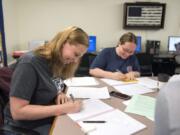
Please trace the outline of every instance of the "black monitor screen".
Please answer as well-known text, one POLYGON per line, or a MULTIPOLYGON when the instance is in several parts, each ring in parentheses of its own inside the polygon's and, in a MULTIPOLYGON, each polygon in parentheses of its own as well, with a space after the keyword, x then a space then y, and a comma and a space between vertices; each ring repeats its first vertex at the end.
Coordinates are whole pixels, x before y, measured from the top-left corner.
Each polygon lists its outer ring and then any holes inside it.
POLYGON ((177 44, 180 44, 180 36, 169 36, 168 41, 168 51, 171 52, 176 52, 178 48, 177 46, 180 46, 180 45, 177 44))
POLYGON ((87 51, 90 52, 95 52, 96 50, 96 36, 89 36, 89 46, 87 51))
POLYGON ((136 38, 136 46, 137 46, 135 50, 135 53, 140 53, 141 51, 141 36, 136 36, 137 40, 136 38))

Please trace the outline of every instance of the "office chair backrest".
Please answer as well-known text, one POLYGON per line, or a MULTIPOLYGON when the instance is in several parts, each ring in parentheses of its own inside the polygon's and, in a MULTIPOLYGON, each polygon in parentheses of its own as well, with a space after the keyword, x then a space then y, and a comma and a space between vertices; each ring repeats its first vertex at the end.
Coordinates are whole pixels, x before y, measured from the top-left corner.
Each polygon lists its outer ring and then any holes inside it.
POLYGON ((3 117, 4 119, 3 114, 3 110, 5 106, 9 99, 9 94, 10 86, 11 78, 13 71, 13 70, 7 67, 2 67, 4 68, 0 68, 0 124, 2 127, 3 123, 3 117))
POLYGON ((0 93, 3 97, 6 102, 8 101, 9 92, 10 88, 11 77, 13 73, 13 70, 7 67, 2 67, 4 68, 0 68, 0 93))
POLYGON ((152 76, 153 74, 152 69, 153 55, 152 54, 144 53, 137 53, 136 56, 140 65, 140 68, 141 76, 152 76))
POLYGON ((4 68, 0 68, 0 135, 41 135, 37 132, 32 130, 19 127, 17 127, 9 125, 4 125, 4 113, 3 111, 6 104, 9 100, 10 85, 11 79, 13 73, 13 69, 12 69, 8 67, 2 67, 4 68))
POLYGON ((86 53, 82 56, 81 61, 79 66, 82 67, 89 67, 89 53, 86 53))
POLYGON ((153 55, 152 54, 142 53, 137 53, 136 56, 138 60, 140 65, 152 65, 153 59, 153 55))
POLYGON ((96 54, 90 53, 85 53, 82 58, 78 69, 77 70, 75 76, 78 77, 86 76, 90 76, 89 73, 89 69, 92 62, 96 56, 96 54))
POLYGON ((3 124, 3 119, 4 115, 3 117, 3 111, 5 104, 5 103, 1 95, 0 96, 0 126, 4 125, 3 124))

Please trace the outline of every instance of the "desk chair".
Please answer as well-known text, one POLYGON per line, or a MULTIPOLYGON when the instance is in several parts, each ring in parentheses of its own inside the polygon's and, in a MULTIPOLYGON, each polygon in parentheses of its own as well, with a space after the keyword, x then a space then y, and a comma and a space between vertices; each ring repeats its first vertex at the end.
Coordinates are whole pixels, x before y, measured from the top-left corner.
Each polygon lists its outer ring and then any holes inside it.
POLYGON ((7 67, 2 67, 4 68, 0 68, 0 135, 41 135, 38 132, 31 130, 23 128, 13 126, 4 124, 4 113, 3 111, 5 106, 8 102, 9 98, 10 84, 11 78, 13 71, 13 70, 7 67))
POLYGON ((176 55, 175 58, 176 66, 175 70, 175 74, 180 74, 180 54, 178 55, 176 55))
POLYGON ((96 56, 96 54, 91 53, 87 53, 85 54, 84 54, 81 60, 79 67, 76 72, 75 75, 76 77, 89 76, 90 76, 89 73, 89 69, 91 64, 96 56))
POLYGON ((137 53, 136 56, 139 62, 140 66, 140 70, 141 76, 152 76, 153 74, 152 69, 153 55, 152 54, 144 53, 137 53))

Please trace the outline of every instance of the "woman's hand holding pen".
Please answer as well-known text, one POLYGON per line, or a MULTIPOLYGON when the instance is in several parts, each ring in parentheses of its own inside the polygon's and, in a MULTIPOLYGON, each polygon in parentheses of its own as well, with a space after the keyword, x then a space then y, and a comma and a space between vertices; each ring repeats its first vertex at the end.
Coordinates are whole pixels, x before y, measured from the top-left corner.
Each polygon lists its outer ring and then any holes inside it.
POLYGON ((69 99, 65 94, 61 92, 61 93, 57 95, 56 102, 56 104, 63 104, 69 101, 69 99))
POLYGON ((69 105, 69 113, 73 113, 78 112, 81 110, 82 106, 82 102, 79 100, 75 100, 77 101, 71 101, 69 105))
POLYGON ((75 100, 74 96, 71 94, 70 93, 71 102, 75 103, 74 104, 75 109, 75 113, 77 108, 77 111, 80 111, 82 104, 82 102, 80 101, 75 100))
POLYGON ((117 80, 122 80, 126 79, 125 73, 124 75, 122 72, 118 71, 116 72, 114 72, 112 78, 112 79, 117 80))
POLYGON ((60 106, 58 106, 58 111, 56 115, 58 116, 59 115, 68 113, 72 113, 79 112, 81 110, 82 106, 82 102, 78 100, 75 100, 73 96, 71 95, 69 99, 64 93, 60 93, 59 95, 58 93, 56 100, 56 104, 60 106), (63 113, 62 111, 63 109, 63 113))
POLYGON ((135 80, 135 73, 131 71, 132 72, 129 72, 125 74, 126 78, 125 80, 135 80))
POLYGON ((58 110, 56 114, 56 116, 58 116, 64 114, 71 113, 75 113, 80 111, 82 107, 82 102, 78 100, 74 101, 73 103, 73 101, 69 101, 65 103, 58 106, 58 110))

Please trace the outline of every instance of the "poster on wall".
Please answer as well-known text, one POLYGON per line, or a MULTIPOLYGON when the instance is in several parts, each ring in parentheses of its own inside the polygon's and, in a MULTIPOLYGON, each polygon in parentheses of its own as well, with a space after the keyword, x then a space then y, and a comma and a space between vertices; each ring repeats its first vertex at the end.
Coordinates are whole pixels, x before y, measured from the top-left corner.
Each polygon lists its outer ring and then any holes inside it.
POLYGON ((165 3, 151 2, 136 2, 134 3, 124 3, 124 19, 123 28, 128 29, 128 28, 135 29, 159 29, 164 28, 165 12, 166 5, 165 3))

